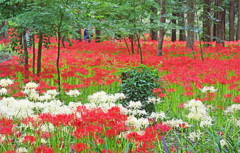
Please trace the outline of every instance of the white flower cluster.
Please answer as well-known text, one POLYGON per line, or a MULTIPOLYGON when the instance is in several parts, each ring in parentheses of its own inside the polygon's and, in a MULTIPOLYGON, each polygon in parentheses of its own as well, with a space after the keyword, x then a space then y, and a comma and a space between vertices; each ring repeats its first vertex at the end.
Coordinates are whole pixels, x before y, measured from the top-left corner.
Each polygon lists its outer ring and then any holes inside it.
MULTIPOLYGON (((43 113, 50 113, 54 115, 59 114, 68 114, 73 113, 75 112, 77 107, 82 105, 81 102, 70 102, 68 106, 64 105, 63 103, 58 100, 55 100, 55 96, 58 94, 56 90, 49 90, 43 95, 41 97, 37 91, 35 91, 37 84, 33 83, 29 83, 25 88, 25 93, 29 94, 28 95, 28 99, 23 99, 17 100, 12 97, 8 98, 3 98, 0 102, 0 115, 1 115, 12 118, 14 117, 19 118, 24 118, 28 116, 33 116, 41 111, 43 113), (34 100, 36 102, 28 101, 30 100, 34 100), (47 101, 43 103, 42 102, 42 101, 47 101)), ((116 106, 120 108, 120 112, 123 114, 127 114, 128 112, 129 111, 120 104, 116 104, 111 102, 109 103, 103 103, 103 101, 102 100, 100 104, 90 103, 85 104, 85 106, 89 109, 96 107, 100 107, 106 112, 112 107, 116 106)), ((111 99, 105 101, 115 101, 119 99, 126 97, 122 94, 118 94, 107 96, 105 96, 111 99)))
POLYGON ((163 112, 161 111, 159 112, 155 113, 157 112, 152 112, 149 118, 154 118, 157 122, 159 119, 162 120, 166 118, 166 114, 163 112))
POLYGON ((134 102, 135 101, 131 101, 130 100, 129 105, 128 107, 132 109, 140 109, 142 107, 142 103, 140 101, 134 102))
POLYGON ((193 99, 188 102, 189 103, 184 104, 184 107, 189 109, 190 112, 189 113, 187 117, 187 118, 196 120, 200 120, 201 121, 200 124, 201 127, 208 126, 212 126, 212 119, 209 115, 207 111, 207 109, 204 104, 203 106, 202 101, 193 99))
POLYGON ((135 130, 139 131, 140 130, 142 129, 140 128, 146 128, 149 124, 149 123, 148 119, 144 118, 141 118, 137 119, 137 118, 133 116, 129 116, 126 122, 126 125, 129 126, 134 126, 135 130))
POLYGON ((150 97, 149 97, 147 101, 147 103, 154 103, 152 104, 161 103, 162 102, 160 98, 150 97))
POLYGON ((19 153, 27 153, 28 151, 26 148, 20 147, 18 148, 17 148, 16 152, 19 153))
POLYGON ((1 79, 0 82, 0 86, 2 87, 6 87, 14 83, 14 81, 8 78, 9 79, 1 79))
POLYGON ((4 116, 9 117, 11 118, 15 116, 17 118, 24 118, 30 115, 34 114, 33 107, 34 109, 34 107, 33 103, 29 101, 24 99, 20 100, 16 100, 12 97, 8 98, 4 98, 1 100, 0 101, 0 114, 2 114, 4 116))
POLYGON ((27 94, 29 99, 35 101, 42 101, 40 102, 54 100, 55 98, 58 93, 56 90, 57 89, 52 90, 48 90, 47 92, 40 96, 38 92, 37 93, 36 89, 38 86, 39 85, 33 82, 30 82, 26 84, 25 87, 25 91, 24 89, 23 93, 27 94))
POLYGON ((8 98, 4 98, 1 100, 0 101, 0 114, 7 117, 14 118, 12 117, 20 118, 24 118, 29 116, 33 116, 36 112, 33 110, 40 110, 44 113, 50 113, 55 115, 58 114, 69 114, 74 112, 72 111, 75 110, 78 105, 76 103, 74 110, 73 108, 73 106, 67 106, 62 103, 58 100, 51 100, 53 101, 43 103, 39 102, 32 102, 27 99, 25 99, 17 100, 12 97, 8 98))
POLYGON ((213 93, 217 91, 219 89, 214 89, 214 87, 212 86, 209 87, 205 86, 204 85, 203 89, 199 89, 204 93, 206 93, 208 91, 211 93, 213 93))
POLYGON ((8 92, 6 88, 1 88, 0 91, 0 96, 5 95, 8 93, 8 92))
POLYGON ((89 95, 88 98, 89 102, 98 105, 102 103, 114 103, 121 99, 124 99, 125 97, 125 95, 121 93, 119 93, 107 95, 106 92, 102 91, 98 92, 93 94, 94 95, 89 95))
POLYGON ((223 139, 219 141, 221 142, 220 143, 223 148, 225 146, 228 145, 226 141, 223 139))
POLYGON ((240 110, 240 104, 234 104, 228 107, 227 108, 224 112, 227 114, 229 113, 233 113, 239 110, 240 110))
POLYGON ((25 85, 25 89, 36 89, 38 86, 39 85, 33 82, 30 82, 25 85))
POLYGON ((147 115, 147 112, 145 110, 141 110, 142 106, 143 106, 141 102, 140 101, 134 102, 135 101, 130 101, 129 104, 128 109, 129 107, 128 112, 128 114, 131 115, 139 115, 139 116, 143 115, 147 115))
POLYGON ((163 122, 165 124, 171 127, 174 127, 179 128, 180 123, 181 124, 184 124, 186 126, 184 127, 189 127, 189 124, 187 122, 183 122, 182 119, 176 119, 172 118, 174 119, 163 122))
POLYGON ((66 94, 67 95, 71 97, 76 97, 80 95, 81 93, 76 89, 74 90, 70 90, 69 92, 65 92, 66 94))
POLYGON ((200 131, 199 129, 196 133, 195 131, 190 133, 188 138, 192 141, 195 141, 193 142, 198 141, 199 141, 201 137, 202 133, 200 131))

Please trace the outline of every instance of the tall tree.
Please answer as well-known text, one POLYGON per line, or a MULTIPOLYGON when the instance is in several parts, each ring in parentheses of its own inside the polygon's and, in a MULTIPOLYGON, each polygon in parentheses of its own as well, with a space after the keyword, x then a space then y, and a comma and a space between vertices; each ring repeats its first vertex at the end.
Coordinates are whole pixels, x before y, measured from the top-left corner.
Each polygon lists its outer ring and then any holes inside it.
MULTIPOLYGON (((186 37, 185 28, 184 29, 185 25, 185 20, 184 13, 183 9, 181 9, 178 14, 178 23, 181 28, 180 27, 179 34, 179 41, 186 41, 186 37)), ((183 0, 179 0, 180 5, 182 2, 183 4, 183 0)))
POLYGON ((223 7, 223 0, 215 0, 215 4, 217 8, 216 13, 216 17, 215 15, 216 21, 215 26, 216 42, 218 44, 222 44, 224 47, 225 31, 225 13, 223 7))
POLYGON ((236 40, 240 40, 240 0, 238 0, 238 18, 237 31, 236 40))
POLYGON ((230 23, 229 28, 229 41, 234 41, 234 22, 235 18, 234 9, 234 0, 230 0, 229 15, 229 25, 230 23))
MULTIPOLYGON (((164 40, 165 30, 163 26, 161 26, 160 29, 159 34, 158 47, 157 54, 158 56, 162 56, 163 40, 164 40)), ((165 8, 166 2, 165 0, 161 0, 161 12, 160 23, 166 23, 166 17, 165 13, 166 15, 166 10, 165 8)))
POLYGON ((41 61, 42 53, 43 39, 43 34, 41 33, 39 33, 39 36, 38 49, 37 64, 37 74, 40 75, 41 71, 41 61))
POLYGON ((176 21, 177 13, 175 11, 177 10, 173 9, 172 15, 174 18, 173 20, 172 18, 172 22, 174 25, 174 29, 173 27, 172 32, 171 41, 174 42, 176 41, 177 34, 176 33, 176 21))
POLYGON ((79 40, 81 43, 82 39, 82 34, 81 29, 80 29, 76 31, 79 36, 80 37, 76 37, 76 40, 79 40))
POLYGON ((187 33, 187 46, 189 49, 193 49, 194 43, 194 27, 195 23, 194 25, 195 15, 194 8, 195 4, 195 0, 187 0, 187 7, 188 5, 187 12, 187 25, 188 23, 187 30, 188 28, 187 33))
POLYGON ((2 40, 3 37, 4 39, 8 39, 8 30, 7 29, 8 22, 7 21, 3 21, 0 27, 0 31, 2 31, 1 35, 0 35, 0 40, 2 40), (3 30, 3 31, 2 31, 3 30))
POLYGON ((96 38, 95 37, 96 41, 96 42, 100 42, 101 38, 101 29, 100 28, 96 28, 95 30, 96 38))
POLYGON ((211 0, 204 0, 203 11, 203 41, 207 42, 211 42, 212 38, 211 33, 212 26, 211 21, 211 0))
MULTIPOLYGON (((151 6, 151 12, 150 25, 153 25, 150 27, 154 27, 153 26, 155 22, 155 18, 157 15, 157 8, 155 6, 151 6)), ((152 28, 150 29, 150 34, 151 40, 157 40, 158 38, 158 34, 156 29, 152 28)), ((155 0, 155 2, 158 2, 160 0, 155 0)))

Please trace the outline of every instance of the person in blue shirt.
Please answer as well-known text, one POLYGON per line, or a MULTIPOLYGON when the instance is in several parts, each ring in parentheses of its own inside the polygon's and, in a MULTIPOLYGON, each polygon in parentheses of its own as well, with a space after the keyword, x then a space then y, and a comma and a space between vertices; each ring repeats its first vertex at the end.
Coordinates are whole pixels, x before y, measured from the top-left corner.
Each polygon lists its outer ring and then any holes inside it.
POLYGON ((87 27, 84 31, 84 40, 87 41, 87 39, 89 43, 90 41, 88 31, 87 27))

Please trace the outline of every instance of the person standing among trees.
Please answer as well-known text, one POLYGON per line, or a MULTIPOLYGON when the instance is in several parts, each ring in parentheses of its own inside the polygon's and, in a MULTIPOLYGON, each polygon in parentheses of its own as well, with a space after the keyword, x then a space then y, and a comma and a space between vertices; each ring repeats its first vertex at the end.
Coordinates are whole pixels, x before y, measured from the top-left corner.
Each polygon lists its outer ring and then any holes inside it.
POLYGON ((87 27, 84 31, 84 40, 87 41, 87 39, 89 43, 90 42, 89 35, 87 27))

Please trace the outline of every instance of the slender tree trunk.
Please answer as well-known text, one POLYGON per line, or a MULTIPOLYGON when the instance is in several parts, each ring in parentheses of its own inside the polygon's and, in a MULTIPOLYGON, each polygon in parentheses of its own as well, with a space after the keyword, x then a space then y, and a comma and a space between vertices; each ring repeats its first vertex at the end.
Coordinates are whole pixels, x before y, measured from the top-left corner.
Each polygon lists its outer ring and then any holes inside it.
MULTIPOLYGON (((174 25, 174 29, 173 27, 172 32, 171 41, 174 42, 176 41, 176 19, 173 19, 172 22, 174 25)), ((177 14, 174 12, 172 12, 172 15, 175 17, 177 17, 177 14)), ((174 9, 173 11, 175 11, 174 9)))
POLYGON ((26 31, 24 31, 23 34, 23 46, 24 50, 25 62, 24 61, 25 70, 28 70, 28 50, 26 49, 28 49, 27 45, 26 36, 26 31))
POLYGON ((195 15, 194 8, 195 4, 195 0, 187 0, 188 9, 187 14, 187 21, 188 25, 187 36, 187 46, 192 53, 193 53, 194 58, 195 60, 195 54, 193 49, 194 43, 194 30, 195 26, 194 25, 195 15))
POLYGON ((194 42, 194 22, 195 18, 194 7, 194 1, 192 0, 187 0, 188 9, 187 14, 187 21, 188 25, 187 36, 187 44, 188 48, 193 48, 194 42))
POLYGON ((234 9, 234 0, 230 0, 229 16, 229 25, 230 23, 229 28, 229 41, 234 41, 234 22, 235 18, 234 9))
MULTIPOLYGON (((8 30, 6 29, 5 31, 1 33, 0 38, 1 41, 3 39, 1 38, 8 39, 8 30)), ((0 32, 4 26, 8 25, 8 22, 7 21, 3 21, 0 27, 0 32)))
POLYGON ((204 0, 203 13, 203 41, 206 42, 211 42, 212 39, 211 34, 212 23, 210 15, 211 13, 211 0, 204 0))
MULTIPOLYGON (((158 39, 157 30, 152 28, 151 30, 150 28, 150 34, 151 40, 157 40, 158 39)), ((157 16, 157 8, 153 6, 151 6, 151 10, 152 10, 153 17, 150 18, 150 24, 153 24, 154 26, 154 17, 157 16)))
MULTIPOLYGON (((219 44, 221 43, 224 47, 225 31, 224 32, 225 25, 224 25, 225 23, 224 18, 225 20, 224 14, 225 16, 224 12, 225 11, 221 9, 223 8, 216 8, 218 9, 216 13, 216 26, 215 24, 216 28, 215 30, 216 34, 216 43, 219 44)), ((215 3, 217 7, 222 7, 223 1, 224 0, 215 0, 215 3)))
POLYGON ((240 0, 238 0, 238 18, 237 31, 237 35, 236 39, 237 41, 240 40, 240 0))
POLYGON ((60 47, 61 43, 60 45, 61 35, 61 29, 63 17, 63 14, 60 8, 60 15, 61 15, 60 19, 60 23, 58 29, 58 52, 57 61, 57 65, 58 79, 58 84, 59 98, 61 101, 61 80, 60 69, 59 65, 60 57, 60 50, 61 52, 60 48, 61 49, 60 47))
POLYGON ((96 36, 95 40, 96 38, 96 42, 100 42, 101 38, 101 30, 97 28, 95 30, 96 36))
MULTIPOLYGON (((159 36, 158 45, 157 56, 162 56, 163 43, 165 32, 165 31, 163 27, 160 27, 159 36)), ((165 6, 166 2, 165 0, 161 0, 161 12, 160 23, 165 23, 166 21, 165 12, 166 14, 165 6)))
POLYGON ((141 64, 143 64, 143 59, 141 46, 140 41, 140 34, 137 34, 138 47, 140 52, 140 56, 141 64))
MULTIPOLYGON (((186 41, 186 33, 184 29, 185 25, 185 22, 184 11, 182 11, 178 13, 179 18, 178 21, 179 26, 181 27, 179 31, 179 41, 186 41)), ((180 3, 184 3, 182 1, 184 0, 179 0, 180 3)))
POLYGON ((60 37, 62 42, 62 46, 65 48, 67 48, 65 46, 66 36, 62 36, 62 34, 60 37))
POLYGON ((43 38, 43 34, 41 33, 40 32, 39 37, 38 50, 37 65, 37 74, 40 75, 41 71, 41 60, 42 52, 43 38))
POLYGON ((133 55, 134 53, 134 36, 132 35, 130 35, 129 38, 131 41, 131 49, 133 55))
POLYGON ((32 64, 33 70, 33 75, 35 75, 35 63, 36 55, 35 51, 36 53, 35 48, 35 37, 34 39, 35 34, 33 34, 33 39, 32 37, 33 41, 33 45, 32 43, 33 47, 33 66, 32 64))
POLYGON ((79 37, 76 37, 76 40, 79 40, 81 43, 82 39, 82 34, 81 29, 76 31, 79 35, 79 37))

